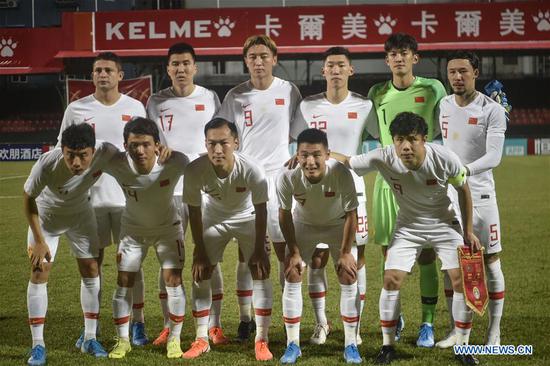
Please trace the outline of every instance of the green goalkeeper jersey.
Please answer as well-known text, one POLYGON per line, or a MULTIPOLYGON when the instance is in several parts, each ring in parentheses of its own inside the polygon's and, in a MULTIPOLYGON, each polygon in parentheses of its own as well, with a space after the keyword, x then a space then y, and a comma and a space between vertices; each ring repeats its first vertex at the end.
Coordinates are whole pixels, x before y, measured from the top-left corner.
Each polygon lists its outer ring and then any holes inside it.
MULTIPOLYGON (((439 134, 438 111, 439 101, 446 95, 446 91, 442 83, 436 79, 425 78, 416 76, 413 84, 406 89, 402 90, 395 88, 391 80, 374 85, 369 91, 368 98, 372 100, 377 114, 377 127, 372 125, 367 127, 368 131, 375 137, 379 138, 380 143, 384 146, 392 144, 392 138, 389 129, 390 124, 398 113, 405 112, 413 112, 423 117, 428 125, 428 141, 432 141, 434 137, 439 134), (370 131, 377 131, 379 136, 377 136, 370 131)), ((376 123, 372 121, 369 123, 376 123)))

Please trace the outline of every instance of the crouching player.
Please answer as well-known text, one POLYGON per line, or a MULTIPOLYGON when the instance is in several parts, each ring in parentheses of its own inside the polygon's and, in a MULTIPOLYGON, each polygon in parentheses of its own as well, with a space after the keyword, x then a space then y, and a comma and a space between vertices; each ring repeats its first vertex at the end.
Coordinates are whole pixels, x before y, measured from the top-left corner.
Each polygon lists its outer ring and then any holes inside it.
POLYGON ((33 344, 28 364, 33 366, 46 364, 46 352, 43 333, 48 302, 47 283, 56 253, 59 239, 63 233, 67 236, 73 254, 76 258, 81 277, 81 303, 84 316, 85 331, 81 351, 97 357, 106 357, 107 353, 96 339, 96 327, 99 315, 99 296, 100 284, 98 273, 99 240, 97 234, 97 226, 93 209, 88 199, 88 191, 101 175, 105 165, 118 151, 116 147, 107 143, 96 143, 94 131, 90 125, 82 124, 68 127, 61 135, 61 147, 43 154, 33 167, 24 187, 24 209, 29 224, 28 237, 28 248, 32 269, 27 291, 27 300, 29 320, 33 344))
POLYGON ((303 304, 301 287, 302 283, 302 259, 310 265, 317 243, 327 243, 333 259, 341 288, 340 305, 345 335, 344 359, 349 363, 362 363, 356 344, 357 328, 360 310, 360 300, 357 284, 357 264, 351 252, 352 243, 355 238, 358 202, 352 174, 345 166, 334 160, 329 160, 330 153, 326 133, 317 129, 306 129, 297 136, 298 147, 297 154, 299 166, 291 170, 284 170, 278 178, 277 191, 280 207, 279 216, 280 226, 286 241, 289 253, 285 260, 285 284, 283 294, 283 314, 287 337, 287 348, 280 360, 282 364, 293 364, 301 356, 299 332, 303 304), (294 211, 292 203, 294 198, 297 202, 294 211))
POLYGON ((205 131, 207 154, 195 159, 185 170, 183 200, 189 206, 189 220, 195 245, 192 270, 193 278, 193 313, 196 323, 196 339, 183 357, 187 359, 193 359, 210 350, 208 339, 209 314, 212 301, 211 274, 218 262, 222 261, 225 247, 232 238, 236 238, 239 244, 239 248, 249 266, 253 280, 253 292, 252 299, 256 317, 255 357, 258 361, 268 361, 273 357, 268 347, 268 329, 270 325, 273 298, 271 281, 269 279, 270 267, 268 255, 264 244, 266 230, 268 190, 265 174, 262 169, 247 157, 236 152, 239 142, 236 125, 221 118, 215 118, 206 124, 205 131))
MULTIPOLYGON (((472 323, 472 312, 465 303, 462 286, 457 251, 457 247, 465 242, 471 245, 474 250, 480 250, 479 239, 473 234, 472 213, 472 201, 466 179, 466 170, 456 155, 444 147, 427 142, 428 128, 423 118, 413 113, 404 112, 397 115, 389 127, 393 144, 362 155, 343 158, 335 154, 337 158, 353 169, 359 175, 363 175, 372 170, 378 170, 392 189, 400 208, 397 218, 395 230, 387 254, 384 276, 384 285, 379 299, 380 319, 383 336, 383 345, 376 359, 376 364, 390 364, 395 357, 394 342, 399 313, 398 309, 400 288, 406 276, 423 248, 433 248, 442 262, 442 270, 446 270, 451 280, 454 292, 452 309, 457 337, 457 344, 467 344, 472 323), (463 235, 450 199, 447 194, 448 183, 457 188, 464 229, 463 235)), ((471 355, 456 356, 464 365, 477 364, 477 360, 471 355)))
POLYGON ((118 272, 117 287, 113 296, 113 316, 117 331, 117 343, 109 354, 109 358, 124 358, 131 349, 129 338, 129 323, 132 306, 132 288, 137 274, 150 246, 154 248, 161 266, 168 296, 168 305, 170 321, 170 336, 167 343, 167 358, 180 358, 182 354, 180 343, 180 337, 185 308, 185 295, 180 274, 184 263, 183 231, 180 217, 172 199, 175 186, 188 163, 188 159, 183 153, 173 152, 168 160, 161 165, 157 156, 159 152, 159 130, 154 122, 146 118, 136 117, 126 124, 124 130, 124 146, 127 152, 122 152, 113 158, 106 171, 116 179, 125 194, 126 202, 122 217, 121 228, 121 240, 117 254, 118 272))

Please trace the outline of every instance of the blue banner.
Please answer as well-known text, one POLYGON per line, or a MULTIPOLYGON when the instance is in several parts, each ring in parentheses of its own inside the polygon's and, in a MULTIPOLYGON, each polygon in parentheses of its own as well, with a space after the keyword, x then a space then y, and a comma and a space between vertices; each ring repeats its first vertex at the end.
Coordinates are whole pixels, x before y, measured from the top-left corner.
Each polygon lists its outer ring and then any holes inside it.
POLYGON ((40 144, 0 144, 0 161, 29 161, 36 160, 40 157, 43 152, 48 150, 47 146, 40 144))

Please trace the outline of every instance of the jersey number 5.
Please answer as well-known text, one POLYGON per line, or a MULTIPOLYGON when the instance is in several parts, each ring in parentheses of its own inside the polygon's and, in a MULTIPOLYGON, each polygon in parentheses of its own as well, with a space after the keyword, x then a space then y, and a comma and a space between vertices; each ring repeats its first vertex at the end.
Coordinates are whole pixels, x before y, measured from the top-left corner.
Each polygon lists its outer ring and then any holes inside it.
POLYGON ((447 139, 448 135, 448 121, 442 121, 441 125, 442 131, 442 137, 446 139, 447 139))

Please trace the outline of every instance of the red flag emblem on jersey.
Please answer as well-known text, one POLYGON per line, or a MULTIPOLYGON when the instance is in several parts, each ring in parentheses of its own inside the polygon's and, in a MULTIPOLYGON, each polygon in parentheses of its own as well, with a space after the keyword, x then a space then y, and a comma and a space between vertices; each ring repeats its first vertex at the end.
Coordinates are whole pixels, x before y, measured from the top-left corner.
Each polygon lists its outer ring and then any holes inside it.
POLYGON ((196 104, 195 106, 195 110, 198 111, 204 111, 205 109, 205 105, 203 104, 196 104))
POLYGON ((437 183, 437 179, 430 179, 426 180, 426 185, 430 186, 432 185, 436 185, 437 183))
POLYGON ((242 187, 238 186, 236 188, 236 192, 239 193, 245 192, 246 191, 246 187, 242 187))
POLYGON ((160 187, 164 187, 169 185, 170 181, 169 179, 165 179, 165 180, 160 181, 160 187))
POLYGON ((422 96, 418 96, 416 97, 415 98, 415 103, 423 103, 425 102, 425 98, 422 96))
POLYGON ((327 192, 324 192, 324 196, 327 197, 335 197, 335 192, 331 191, 327 192))
POLYGON ((126 122, 130 121, 132 117, 129 115, 125 115, 124 113, 121 117, 122 121, 126 122))
POLYGON ((477 125, 478 119, 475 117, 470 117, 468 120, 468 124, 473 125, 477 125))
POLYGON ((357 119, 357 112, 348 112, 348 119, 357 119))
POLYGON ((99 170, 95 172, 94 172, 92 176, 94 178, 100 177, 99 176, 103 173, 101 172, 103 171, 99 170))
POLYGON ((278 105, 285 105, 285 99, 281 98, 276 98, 275 100, 275 104, 278 105))

